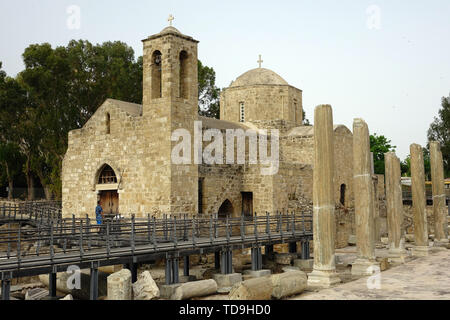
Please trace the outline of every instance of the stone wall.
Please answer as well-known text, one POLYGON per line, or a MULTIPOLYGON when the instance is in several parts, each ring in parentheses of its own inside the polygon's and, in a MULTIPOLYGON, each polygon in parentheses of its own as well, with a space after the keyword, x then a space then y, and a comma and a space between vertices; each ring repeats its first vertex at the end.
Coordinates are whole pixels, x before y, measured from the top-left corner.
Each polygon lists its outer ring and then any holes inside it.
POLYGON ((63 160, 62 171, 62 190, 63 212, 64 218, 73 214, 79 217, 88 214, 93 217, 97 199, 97 192, 96 188, 98 176, 103 165, 107 164, 113 168, 118 179, 119 205, 120 211, 124 214, 138 211, 143 204, 145 190, 142 186, 146 181, 139 182, 145 175, 144 159, 149 157, 149 149, 144 140, 138 138, 144 136, 144 119, 140 116, 140 106, 131 104, 125 104, 130 108, 128 113, 120 106, 121 102, 108 99, 90 119, 82 129, 69 131, 68 149, 63 160), (106 134, 106 114, 110 114, 110 134, 106 134))
POLYGON ((172 161, 171 152, 178 141, 171 141, 171 134, 177 129, 184 129, 193 136, 194 122, 198 118, 197 41, 182 35, 169 28, 159 34, 150 37, 144 41, 143 78, 143 106, 109 99, 99 108, 82 129, 74 130, 69 133, 68 149, 63 162, 62 182, 63 204, 63 216, 74 214, 78 216, 88 214, 93 217, 99 189, 106 187, 96 185, 100 169, 106 164, 112 167, 118 179, 117 185, 105 186, 112 190, 117 189, 119 194, 119 212, 127 217, 134 212, 138 217, 148 213, 160 215, 162 213, 198 213, 198 167, 193 164, 176 164, 172 161), (158 51, 161 55, 160 97, 154 96, 155 88, 154 53, 158 51), (185 54, 183 74, 180 73, 181 53, 185 54))
POLYGON ((266 120, 281 119, 291 121, 297 126, 302 124, 302 91, 289 85, 251 85, 253 86, 231 87, 227 88, 221 93, 220 108, 220 119, 237 122, 240 122, 240 103, 243 102, 245 107, 245 122, 251 122, 257 120, 266 120))
POLYGON ((223 202, 228 199, 233 204, 233 217, 240 216, 242 209, 242 199, 241 195, 242 185, 242 167, 235 165, 201 165, 199 168, 199 176, 203 181, 203 186, 202 191, 203 195, 202 200, 202 214, 210 214, 217 213, 223 202))
MULTIPOLYGON (((344 126, 335 126, 335 146, 334 150, 335 168, 335 175, 334 179, 335 187, 335 200, 336 204, 340 204, 341 189, 341 185, 345 185, 345 196, 344 207, 353 207, 353 203, 354 199, 353 194, 353 140, 352 133, 344 126)), ((281 151, 279 160, 290 163, 296 163, 306 165, 313 165, 314 146, 313 126, 305 126, 292 129, 288 134, 280 138, 280 145, 281 151)), ((310 193, 310 199, 312 199, 312 182, 311 180, 310 193)))
MULTIPOLYGON (((414 234, 414 230, 413 215, 412 205, 408 205, 404 204, 403 206, 404 212, 404 218, 403 229, 404 227, 406 233, 409 234, 414 234)), ((433 234, 434 234, 434 225, 433 206, 428 205, 425 207, 427 218, 428 235, 433 234)))
MULTIPOLYGON (((110 99, 106 100, 89 120, 82 129, 69 132, 68 149, 63 161, 62 180, 63 216, 95 216, 94 211, 100 190, 119 190, 119 212, 126 217, 135 214, 138 218, 148 214, 159 216, 164 213, 198 214, 198 186, 199 178, 203 181, 201 213, 206 214, 217 213, 222 203, 227 199, 232 203, 234 217, 242 212, 242 192, 253 192, 253 211, 259 214, 274 213, 281 211, 311 211, 312 202, 312 161, 314 149, 314 139, 310 131, 312 127, 298 127, 302 122, 302 91, 288 85, 257 85, 229 88, 223 92, 221 103, 221 119, 226 121, 198 117, 197 41, 180 33, 174 28, 168 27, 161 32, 144 40, 143 79, 143 106, 110 99), (261 175, 261 164, 227 164, 201 165, 193 164, 193 156, 187 164, 175 164, 171 153, 181 140, 171 141, 174 130, 180 129, 194 137, 194 123, 197 119, 203 121, 203 129, 214 128, 220 129, 225 140, 226 129, 278 129, 280 133, 280 153, 279 172, 274 175, 261 175), (98 185, 98 179, 101 169, 108 164, 116 174, 118 184, 98 185), (239 123, 239 104, 245 102, 246 124, 239 123), (160 55, 161 65, 155 60, 155 54, 160 55)), ((353 207, 352 166, 352 133, 343 126, 335 126, 335 198, 338 205, 341 193, 341 186, 345 185, 344 209, 353 207)), ((192 156, 195 145, 191 143, 190 151, 192 156)), ((246 159, 249 150, 247 141, 246 146, 246 159)), ((203 148, 210 143, 204 142, 203 148)))

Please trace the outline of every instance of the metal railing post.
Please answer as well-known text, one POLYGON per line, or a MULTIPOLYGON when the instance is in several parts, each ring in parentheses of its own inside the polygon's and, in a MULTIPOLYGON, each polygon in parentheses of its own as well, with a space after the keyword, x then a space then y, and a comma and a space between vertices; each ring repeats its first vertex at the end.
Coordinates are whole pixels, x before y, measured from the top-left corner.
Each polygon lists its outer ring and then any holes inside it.
POLYGON ((131 219, 131 236, 130 234, 131 240, 130 238, 131 250, 132 254, 134 255, 135 247, 135 216, 136 215, 132 214, 131 219))
POLYGON ((210 242, 212 246, 214 242, 213 229, 213 217, 214 216, 210 215, 209 228, 209 230, 210 242))

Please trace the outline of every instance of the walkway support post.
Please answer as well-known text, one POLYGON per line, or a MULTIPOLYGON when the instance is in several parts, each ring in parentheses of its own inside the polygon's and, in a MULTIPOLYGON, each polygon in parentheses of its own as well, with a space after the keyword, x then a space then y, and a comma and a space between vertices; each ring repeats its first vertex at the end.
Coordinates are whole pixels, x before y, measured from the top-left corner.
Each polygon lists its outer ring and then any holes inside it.
POLYGON ((98 271, 99 263, 97 262, 93 262, 91 263, 90 274, 90 300, 97 300, 98 298, 98 271))
POLYGON ((11 279, 12 277, 10 272, 4 272, 3 271, 1 281, 2 279, 2 300, 10 300, 10 295, 11 279))
POLYGON ((49 273, 49 296, 53 298, 56 298, 57 294, 56 295, 57 287, 57 275, 56 270, 51 270, 53 271, 49 273))

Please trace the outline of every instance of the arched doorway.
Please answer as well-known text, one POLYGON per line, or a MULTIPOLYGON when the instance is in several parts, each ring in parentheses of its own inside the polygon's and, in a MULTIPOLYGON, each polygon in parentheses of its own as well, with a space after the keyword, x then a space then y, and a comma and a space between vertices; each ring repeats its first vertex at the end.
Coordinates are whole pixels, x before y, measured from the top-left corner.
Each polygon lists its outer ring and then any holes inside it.
POLYGON ((231 218, 234 212, 232 204, 227 198, 222 204, 219 209, 218 213, 218 217, 223 219, 227 217, 231 218))
POLYGON ((97 183, 97 189, 99 196, 100 205, 102 206, 104 214, 109 215, 115 215, 119 214, 119 197, 117 188, 118 186, 118 182, 117 177, 113 169, 109 165, 105 164, 100 170, 97 183))

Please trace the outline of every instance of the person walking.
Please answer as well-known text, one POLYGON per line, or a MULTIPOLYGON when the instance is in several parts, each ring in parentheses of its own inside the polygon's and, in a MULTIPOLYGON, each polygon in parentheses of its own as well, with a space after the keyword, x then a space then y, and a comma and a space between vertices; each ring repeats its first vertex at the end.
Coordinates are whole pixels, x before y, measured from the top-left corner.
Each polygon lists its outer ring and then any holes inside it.
POLYGON ((101 231, 101 227, 102 223, 103 223, 104 214, 103 209, 100 203, 100 201, 99 200, 95 209, 97 224, 97 225, 101 226, 99 227, 99 232, 101 231))

